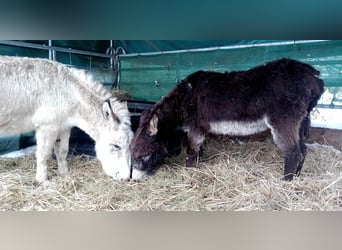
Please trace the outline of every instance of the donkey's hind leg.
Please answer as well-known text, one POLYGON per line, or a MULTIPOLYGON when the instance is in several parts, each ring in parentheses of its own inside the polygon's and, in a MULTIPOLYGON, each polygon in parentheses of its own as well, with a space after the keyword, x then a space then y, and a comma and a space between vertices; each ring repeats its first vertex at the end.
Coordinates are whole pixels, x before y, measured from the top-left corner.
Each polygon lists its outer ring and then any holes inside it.
POLYGON ((60 175, 65 175, 68 173, 67 156, 69 148, 69 141, 71 130, 69 129, 61 132, 56 140, 54 147, 54 151, 57 161, 58 167, 58 171, 60 175))
POLYGON ((47 180, 47 161, 51 156, 55 140, 56 140, 58 134, 57 131, 51 130, 50 128, 46 127, 41 127, 37 129, 36 130, 36 138, 37 144, 36 155, 37 167, 35 179, 37 183, 42 183, 47 180))
POLYGON ((284 158, 284 180, 292 180, 294 176, 298 176, 304 161, 305 154, 302 153, 306 151, 306 148, 304 148, 300 139, 300 126, 296 124, 299 122, 282 121, 282 122, 279 121, 275 124, 270 124, 273 139, 276 144, 281 151, 284 158))

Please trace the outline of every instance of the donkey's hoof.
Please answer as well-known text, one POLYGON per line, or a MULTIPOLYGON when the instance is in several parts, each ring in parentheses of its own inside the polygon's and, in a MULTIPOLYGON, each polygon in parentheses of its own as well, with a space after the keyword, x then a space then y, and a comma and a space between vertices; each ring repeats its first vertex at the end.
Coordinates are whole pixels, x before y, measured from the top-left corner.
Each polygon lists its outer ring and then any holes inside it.
POLYGON ((185 166, 188 167, 192 167, 194 162, 196 158, 197 157, 188 157, 186 158, 186 162, 185 166))

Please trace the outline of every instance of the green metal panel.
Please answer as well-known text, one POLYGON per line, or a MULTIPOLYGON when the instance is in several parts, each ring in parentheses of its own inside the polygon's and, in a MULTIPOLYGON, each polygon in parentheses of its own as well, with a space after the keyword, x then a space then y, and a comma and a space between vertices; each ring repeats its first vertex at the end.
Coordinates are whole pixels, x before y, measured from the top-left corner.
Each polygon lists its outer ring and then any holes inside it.
POLYGON ((3 154, 21 149, 30 146, 35 145, 36 142, 35 137, 35 133, 33 132, 29 132, 31 133, 27 133, 15 135, 0 135, 0 155, 3 154))
MULTIPOLYGON (((55 51, 55 57, 56 61, 69 65, 81 68, 88 69, 98 68, 110 70, 110 62, 109 58, 98 57, 71 53, 72 52, 67 52, 55 51)), ((20 56, 27 57, 49 58, 48 40, 41 40, 37 41, 17 41, 22 42, 29 44, 33 44, 42 46, 46 47, 43 49, 24 47, 13 45, 6 45, 0 44, 0 55, 20 56)), ((110 45, 108 40, 106 41, 98 41, 96 40, 92 41, 54 40, 52 42, 52 46, 69 49, 70 48, 80 50, 105 54, 107 49, 110 45), (88 45, 89 49, 86 49, 88 45)))
POLYGON ((0 55, 16 56, 31 57, 48 58, 49 56, 48 51, 46 50, 39 50, 31 48, 18 47, 14 46, 6 45, 0 45, 0 55))
POLYGON ((252 44, 257 44, 273 42, 286 41, 284 40, 115 40, 114 42, 115 48, 120 47, 124 48, 127 54, 135 53, 158 52, 163 51, 163 52, 167 51, 184 50, 203 48, 215 47, 222 46, 241 45, 252 44))
POLYGON ((20 148, 20 135, 16 135, 12 136, 0 136, 0 154, 4 154, 12 151, 19 150, 20 148))
POLYGON ((256 46, 239 48, 219 49, 199 51, 189 51, 174 53, 165 53, 130 56, 120 56, 120 88, 128 92, 134 100, 149 101, 157 101, 168 92, 182 79, 191 73, 199 69, 206 70, 219 71, 246 70, 250 68, 278 58, 287 57, 299 60, 310 64, 321 71, 321 76, 329 89, 335 96, 335 102, 342 101, 339 93, 342 93, 342 41, 329 41, 321 42, 292 44, 269 46, 256 46))

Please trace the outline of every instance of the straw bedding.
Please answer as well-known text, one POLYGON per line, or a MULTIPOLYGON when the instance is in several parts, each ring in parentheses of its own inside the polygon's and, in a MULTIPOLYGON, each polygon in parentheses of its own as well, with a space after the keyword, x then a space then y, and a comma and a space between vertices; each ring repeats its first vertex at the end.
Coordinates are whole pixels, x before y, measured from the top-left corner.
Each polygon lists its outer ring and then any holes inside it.
POLYGON ((116 182, 104 174, 99 163, 96 159, 85 156, 76 156, 69 159, 70 174, 66 177, 58 176, 56 161, 49 161, 49 181, 39 186, 33 184, 35 172, 35 159, 33 155, 12 159, 0 159, 0 210, 34 210, 65 211, 74 210, 78 211, 93 210, 123 210, 127 211, 146 210, 164 210, 168 211, 179 210, 183 211, 248 210, 340 210, 342 206, 342 152, 331 147, 315 144, 309 145, 308 152, 301 176, 290 182, 281 181, 283 162, 279 152, 271 140, 245 142, 234 140, 212 138, 206 141, 204 155, 194 168, 184 168, 184 153, 177 157, 168 158, 166 162, 154 176, 143 182, 116 182))

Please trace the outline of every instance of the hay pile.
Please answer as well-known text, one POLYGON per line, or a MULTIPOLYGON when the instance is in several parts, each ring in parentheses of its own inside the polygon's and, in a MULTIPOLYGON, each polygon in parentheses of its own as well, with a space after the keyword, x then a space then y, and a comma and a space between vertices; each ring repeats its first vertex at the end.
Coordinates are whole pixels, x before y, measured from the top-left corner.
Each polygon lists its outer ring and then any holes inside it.
POLYGON ((97 160, 79 156, 69 159, 70 173, 68 177, 58 177, 56 162, 52 159, 49 164, 49 182, 37 187, 33 185, 35 170, 35 160, 33 155, 15 159, 0 159, 0 210, 74 210, 78 211, 91 210, 168 210, 196 211, 202 210, 340 210, 342 206, 342 153, 328 146, 315 145, 309 146, 308 153, 303 170, 302 175, 291 182, 285 182, 281 180, 283 169, 282 158, 271 140, 244 143, 220 141, 209 139, 205 147, 204 155, 196 167, 187 169, 183 167, 184 159, 184 154, 167 160, 166 164, 151 178, 144 182, 115 182, 109 177, 104 174, 97 160))

